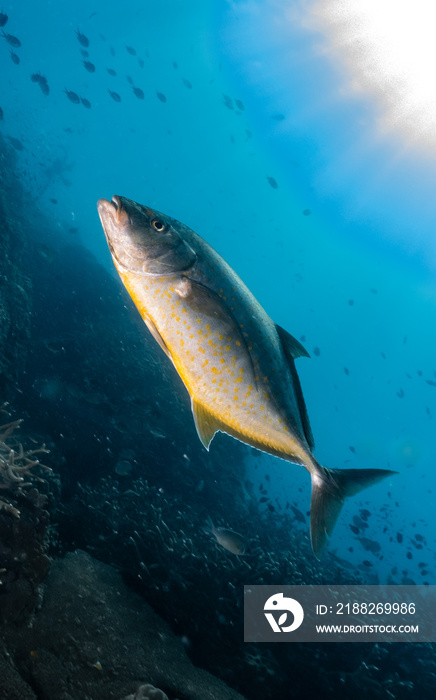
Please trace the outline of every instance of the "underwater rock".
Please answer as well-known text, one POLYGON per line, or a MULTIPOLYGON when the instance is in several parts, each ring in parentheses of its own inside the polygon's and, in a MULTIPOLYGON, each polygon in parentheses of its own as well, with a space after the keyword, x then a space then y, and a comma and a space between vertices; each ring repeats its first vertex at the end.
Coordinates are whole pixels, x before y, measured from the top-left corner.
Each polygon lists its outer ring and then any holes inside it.
POLYGON ((159 689, 149 684, 145 684, 140 686, 134 694, 128 696, 123 700, 169 700, 167 695, 159 689))
POLYGON ((32 629, 24 628, 16 637, 15 662, 20 671, 38 691, 38 696, 47 700, 58 700, 62 698, 89 698, 93 700, 119 700, 125 696, 153 698, 151 694, 137 696, 144 679, 167 695, 170 700, 244 700, 241 695, 207 672, 193 666, 186 653, 182 641, 175 636, 167 624, 140 597, 125 586, 118 572, 81 551, 77 551, 54 563, 46 584, 42 607, 35 616, 32 629))

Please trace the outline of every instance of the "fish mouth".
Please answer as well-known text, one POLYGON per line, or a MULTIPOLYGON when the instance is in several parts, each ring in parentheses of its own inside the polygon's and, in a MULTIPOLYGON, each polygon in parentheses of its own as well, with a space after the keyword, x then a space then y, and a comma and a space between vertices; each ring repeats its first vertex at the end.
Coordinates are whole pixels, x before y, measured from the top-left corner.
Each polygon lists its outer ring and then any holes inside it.
POLYGON ((118 211, 122 209, 121 199, 119 196, 115 195, 114 195, 111 200, 111 204, 114 206, 116 211, 118 211))
POLYGON ((97 203, 98 212, 104 228, 104 222, 109 221, 116 225, 120 226, 125 223, 125 219, 127 215, 122 205, 122 199, 120 196, 114 195, 110 201, 103 198, 99 199, 97 203))

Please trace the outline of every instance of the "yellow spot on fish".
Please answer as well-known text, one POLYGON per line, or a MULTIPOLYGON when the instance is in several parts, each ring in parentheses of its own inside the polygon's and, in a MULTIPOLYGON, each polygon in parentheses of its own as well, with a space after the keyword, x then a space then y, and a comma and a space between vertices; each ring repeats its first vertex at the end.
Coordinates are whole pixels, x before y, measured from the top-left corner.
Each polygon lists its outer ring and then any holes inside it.
MULTIPOLYGON (((207 358, 204 363, 200 366, 203 368, 207 366, 209 362, 209 361, 207 358)), ((206 386, 206 384, 203 384, 203 386, 206 386)))
POLYGON ((197 318, 197 323, 201 324, 201 319, 199 318, 197 318))
POLYGON ((230 346, 229 345, 225 345, 224 347, 225 351, 229 352, 228 351, 230 350, 230 346))
POLYGON ((241 342, 238 340, 237 339, 236 344, 237 346, 241 346, 241 342))

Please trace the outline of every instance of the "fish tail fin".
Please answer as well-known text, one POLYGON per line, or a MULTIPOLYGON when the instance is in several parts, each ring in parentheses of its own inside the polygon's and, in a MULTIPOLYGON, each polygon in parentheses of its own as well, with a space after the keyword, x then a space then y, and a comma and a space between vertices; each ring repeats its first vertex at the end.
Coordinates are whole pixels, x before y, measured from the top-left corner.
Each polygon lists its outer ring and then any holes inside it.
POLYGON ((316 558, 320 559, 322 551, 326 543, 327 537, 331 535, 346 497, 352 496, 383 479, 398 473, 394 471, 381 469, 355 469, 351 470, 329 469, 320 466, 311 473, 312 485, 311 508, 310 524, 311 544, 316 558))

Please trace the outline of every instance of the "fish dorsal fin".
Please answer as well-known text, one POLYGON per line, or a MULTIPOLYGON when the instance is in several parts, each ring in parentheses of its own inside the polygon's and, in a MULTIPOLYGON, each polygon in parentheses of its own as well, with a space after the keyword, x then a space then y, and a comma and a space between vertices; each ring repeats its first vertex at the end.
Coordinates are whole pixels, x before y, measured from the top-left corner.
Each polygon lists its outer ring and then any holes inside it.
POLYGON ((300 382, 295 366, 294 359, 301 356, 310 357, 308 353, 298 340, 297 340, 280 326, 276 325, 277 330, 291 374, 295 393, 305 438, 310 449, 313 450, 315 445, 313 436, 300 382))
POLYGON ((192 410, 197 431, 200 439, 205 448, 209 451, 209 446, 215 434, 220 428, 219 424, 215 417, 200 403, 194 398, 192 398, 192 410))
POLYGON ((299 341, 289 333, 277 324, 276 323, 276 328, 281 342, 284 348, 286 348, 293 359, 295 359, 301 356, 310 357, 309 353, 299 341))
POLYGON ((153 337, 168 357, 171 357, 168 349, 161 335, 155 325, 153 321, 147 316, 143 316, 143 319, 153 337))

